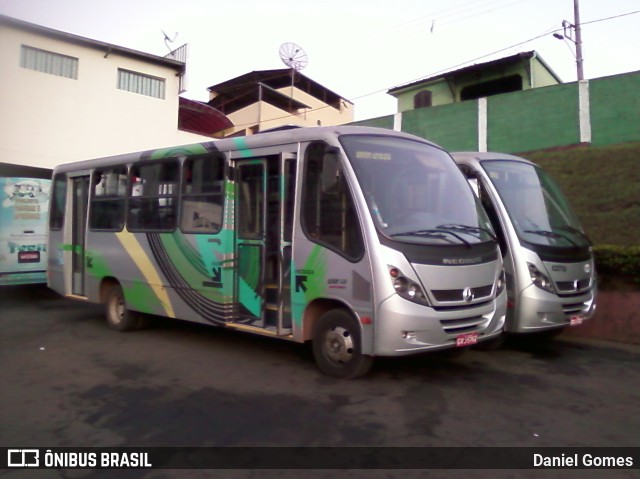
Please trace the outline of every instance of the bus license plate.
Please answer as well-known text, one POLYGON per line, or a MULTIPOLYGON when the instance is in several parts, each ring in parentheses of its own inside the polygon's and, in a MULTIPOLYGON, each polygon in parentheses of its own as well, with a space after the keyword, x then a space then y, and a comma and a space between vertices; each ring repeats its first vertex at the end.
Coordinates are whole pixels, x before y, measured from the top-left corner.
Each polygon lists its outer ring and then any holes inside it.
POLYGON ((570 326, 577 326, 582 324, 584 319, 583 318, 582 316, 572 316, 570 319, 570 326))
POLYGON ((478 334, 476 333, 465 333, 467 334, 462 334, 457 336, 456 339, 456 346, 459 347, 468 346, 476 344, 478 340, 478 334))

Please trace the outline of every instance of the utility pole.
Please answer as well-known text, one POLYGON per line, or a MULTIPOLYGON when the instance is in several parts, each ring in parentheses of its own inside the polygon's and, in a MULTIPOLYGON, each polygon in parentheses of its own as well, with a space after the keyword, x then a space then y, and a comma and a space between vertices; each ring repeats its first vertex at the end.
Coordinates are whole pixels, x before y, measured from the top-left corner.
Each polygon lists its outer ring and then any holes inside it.
POLYGON ((582 46, 581 29, 579 11, 579 0, 574 0, 574 22, 575 38, 576 58, 577 76, 577 80, 579 81, 584 79, 583 64, 582 46))
POLYGON ((577 80, 579 81, 584 80, 583 63, 582 45, 581 30, 579 10, 579 0, 573 0, 574 6, 574 23, 564 20, 562 21, 563 34, 555 33, 552 35, 556 38, 562 40, 570 40, 575 46, 575 53, 577 73, 577 80))

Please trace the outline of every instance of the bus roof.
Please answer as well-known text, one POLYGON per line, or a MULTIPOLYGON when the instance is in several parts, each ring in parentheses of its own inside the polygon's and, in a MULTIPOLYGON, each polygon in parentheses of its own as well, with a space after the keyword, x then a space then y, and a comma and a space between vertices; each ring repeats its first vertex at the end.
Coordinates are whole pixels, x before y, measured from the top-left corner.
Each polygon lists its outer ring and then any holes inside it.
POLYGON ((461 152, 451 152, 451 155, 457 164, 463 161, 474 161, 479 162, 485 160, 506 160, 515 161, 535 165, 535 163, 527 159, 515 155, 497 152, 476 152, 465 151, 461 152))
POLYGON ((239 137, 233 137, 197 143, 173 146, 106 157, 63 164, 57 166, 54 171, 67 171, 87 169, 105 165, 124 163, 153 158, 154 153, 165 152, 167 156, 179 156, 191 154, 199 154, 207 152, 241 150, 265 147, 291 143, 319 140, 332 136, 348 134, 362 134, 401 137, 418 141, 440 148, 438 145, 423 138, 410 134, 383 128, 359 126, 328 126, 324 127, 308 127, 294 128, 239 137), (171 155, 172 150, 175 154, 171 155))

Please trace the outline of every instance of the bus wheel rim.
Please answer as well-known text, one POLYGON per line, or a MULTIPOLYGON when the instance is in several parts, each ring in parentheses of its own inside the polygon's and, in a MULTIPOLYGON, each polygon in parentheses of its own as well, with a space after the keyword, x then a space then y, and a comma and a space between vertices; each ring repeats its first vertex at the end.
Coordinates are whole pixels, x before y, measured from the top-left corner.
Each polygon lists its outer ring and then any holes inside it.
POLYGON ((344 364, 349 362, 353 358, 354 345, 352 336, 348 330, 340 326, 337 326, 327 332, 324 343, 324 350, 327 358, 336 363, 344 364))

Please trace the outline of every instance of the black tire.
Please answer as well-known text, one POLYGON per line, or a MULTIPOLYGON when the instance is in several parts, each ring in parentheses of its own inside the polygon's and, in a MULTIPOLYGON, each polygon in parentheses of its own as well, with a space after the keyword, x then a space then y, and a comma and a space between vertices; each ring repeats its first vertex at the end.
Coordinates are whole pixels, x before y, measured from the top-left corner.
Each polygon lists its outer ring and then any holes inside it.
POLYGON ((118 285, 111 286, 106 295, 105 308, 105 314, 108 326, 113 329, 119 331, 127 331, 139 329, 139 317, 137 313, 127 309, 122 288, 118 285))
POLYGON ((332 310, 322 315, 315 326, 312 344, 314 358, 319 369, 329 376, 344 379, 351 379, 363 376, 368 372, 373 363, 373 357, 362 353, 361 335, 358 325, 351 315, 342 310, 332 310))

